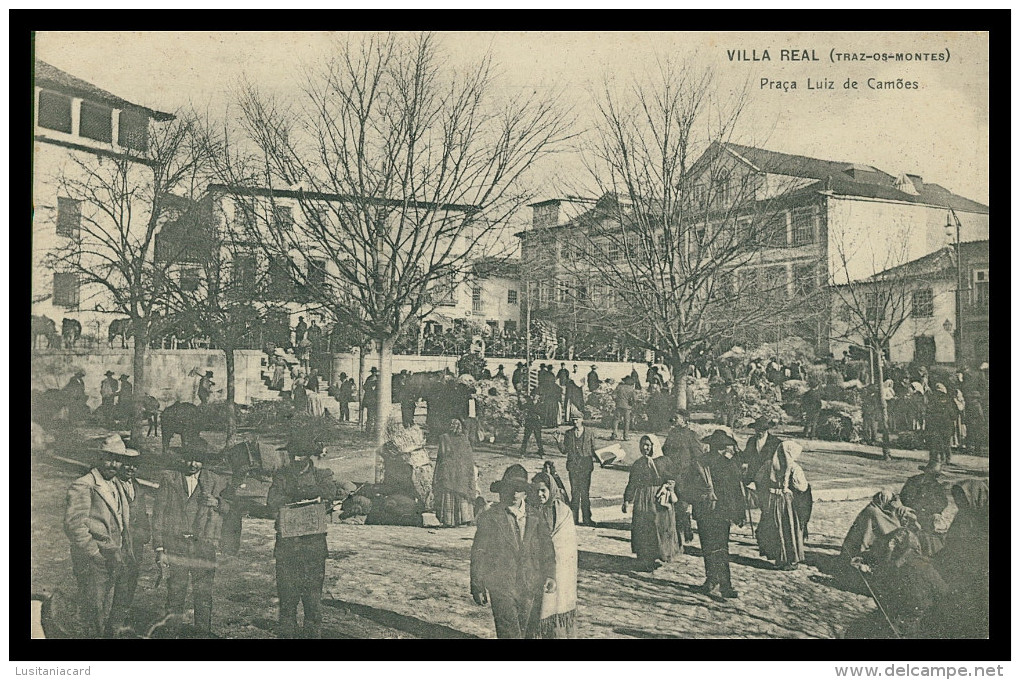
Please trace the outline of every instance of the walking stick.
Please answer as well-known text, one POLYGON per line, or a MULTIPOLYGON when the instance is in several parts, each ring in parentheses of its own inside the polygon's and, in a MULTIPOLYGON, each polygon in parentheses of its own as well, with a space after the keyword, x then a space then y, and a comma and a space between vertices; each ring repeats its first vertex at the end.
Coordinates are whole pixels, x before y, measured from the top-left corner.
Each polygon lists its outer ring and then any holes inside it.
POLYGON ((868 581, 864 575, 863 571, 857 570, 865 584, 868 590, 875 602, 897 639, 902 639, 902 637, 881 604, 877 596, 871 587, 868 581))
POLYGON ((750 527, 753 539, 756 540, 756 534, 754 526, 753 519, 750 508, 748 502, 747 488, 741 485, 743 496, 745 503, 745 511, 746 517, 750 527))

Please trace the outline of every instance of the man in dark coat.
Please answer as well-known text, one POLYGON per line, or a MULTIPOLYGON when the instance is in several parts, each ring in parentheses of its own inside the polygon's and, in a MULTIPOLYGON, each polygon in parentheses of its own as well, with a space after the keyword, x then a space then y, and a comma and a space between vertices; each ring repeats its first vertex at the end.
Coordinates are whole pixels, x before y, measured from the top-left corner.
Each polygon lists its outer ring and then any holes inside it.
POLYGON ((522 406, 523 416, 524 434, 519 455, 523 458, 526 454, 527 445, 529 440, 533 435, 536 442, 539 456, 544 457, 544 449, 542 439, 543 409, 539 401, 538 395, 533 394, 525 398, 522 406))
POLYGON ((592 365, 589 372, 586 377, 587 387, 589 394, 596 392, 601 384, 601 380, 598 374, 596 365, 592 365))
POLYGON ((512 375, 511 382, 514 389, 517 393, 523 393, 525 381, 527 379, 524 364, 523 362, 517 362, 515 369, 512 375))
POLYGON ((497 638, 517 638, 536 637, 541 610, 542 594, 555 592, 555 552, 549 528, 540 510, 526 501, 529 485, 526 471, 520 464, 508 467, 501 480, 492 484, 489 490, 499 493, 500 501, 481 513, 476 520, 477 527, 471 553, 470 584, 472 598, 477 605, 491 603, 497 638))
POLYGON ((378 409, 378 369, 372 366, 370 373, 363 386, 363 395, 364 407, 366 412, 365 429, 370 430, 374 427, 376 416, 378 409))
POLYGON ((206 371, 203 377, 200 379, 197 394, 201 404, 203 405, 207 404, 212 392, 212 388, 215 384, 212 379, 214 375, 213 371, 206 371))
POLYGON ((938 466, 949 462, 951 458, 951 441, 954 435, 957 412, 957 407, 943 382, 936 382, 935 386, 929 397, 927 411, 925 415, 925 428, 926 442, 929 449, 929 459, 928 468, 933 469, 938 466))
POLYGON ((308 326, 305 321, 303 316, 299 316, 299 319, 295 329, 295 337, 294 341, 295 345, 301 343, 305 338, 305 336, 308 330, 308 326))
POLYGON ((694 500, 694 515, 698 524, 706 575, 706 580, 701 589, 706 595, 719 595, 724 598, 736 598, 738 594, 732 586, 729 562, 729 537, 731 524, 743 525, 745 508, 740 472, 733 460, 737 447, 737 442, 722 430, 717 430, 711 435, 701 441, 709 445, 710 452, 696 457, 693 464, 695 472, 690 487, 696 496, 694 500))
POLYGON ((691 467, 694 461, 701 456, 703 451, 702 444, 695 433, 688 427, 689 413, 684 409, 678 409, 671 419, 673 426, 668 433, 663 446, 663 455, 671 461, 680 476, 677 486, 679 502, 674 506, 678 540, 683 552, 683 541, 693 542, 693 533, 690 520, 690 505, 694 499, 689 497, 686 491, 691 473, 691 467))
POLYGON ((110 636, 130 606, 129 589, 132 595, 138 572, 134 542, 136 535, 132 530, 131 500, 123 482, 117 479, 117 474, 123 464, 137 458, 138 452, 127 448, 119 435, 113 434, 106 438, 100 449, 101 462, 71 484, 68 490, 64 524, 64 530, 69 539, 73 573, 77 582, 79 607, 90 637, 110 636))
POLYGON ((313 456, 321 455, 322 445, 308 437, 290 440, 285 448, 293 459, 289 464, 275 473, 267 498, 267 507, 277 515, 277 535, 274 553, 276 560, 276 575, 279 599, 279 637, 289 638, 298 637, 297 608, 299 602, 303 604, 303 638, 321 638, 321 601, 325 575, 325 562, 328 555, 326 533, 282 537, 280 533, 279 512, 285 505, 317 499, 328 505, 338 498, 338 490, 331 470, 314 467, 313 456))
POLYGON ((134 407, 133 400, 133 386, 129 379, 129 374, 120 374, 119 389, 117 397, 117 405, 121 418, 128 419, 132 418, 132 412, 134 407))
POLYGON ((400 372, 397 383, 398 388, 394 395, 400 401, 402 423, 404 427, 409 427, 414 425, 414 418, 417 405, 417 396, 414 392, 411 385, 409 372, 405 369, 400 372))
POLYGON ((556 383, 562 387, 566 387, 567 384, 570 380, 570 372, 566 367, 565 363, 561 363, 560 369, 556 374, 556 383))
POLYGON ((769 431, 776 423, 766 416, 761 416, 753 422, 752 427, 755 433, 749 438, 743 451, 735 459, 742 472, 743 479, 745 484, 750 483, 761 468, 766 462, 771 460, 782 441, 773 435, 769 431))
POLYGON ((583 415, 578 409, 572 409, 570 415, 573 428, 566 432, 559 447, 566 456, 566 466, 570 483, 572 507, 575 524, 582 524, 586 526, 595 526, 591 513, 590 490, 592 473, 594 469, 594 463, 598 460, 595 454, 594 436, 591 430, 584 428, 583 415))
POLYGON ((181 451, 183 461, 180 469, 165 471, 160 475, 152 516, 152 534, 157 563, 161 571, 169 570, 167 577, 167 592, 168 610, 173 614, 184 615, 187 592, 190 577, 194 601, 194 625, 202 633, 210 633, 217 550, 221 535, 223 518, 230 510, 229 479, 202 468, 212 458, 207 445, 197 439, 181 451))
POLYGON ((112 407, 115 403, 116 396, 119 390, 119 382, 114 376, 114 371, 106 371, 105 377, 100 386, 101 405, 105 407, 112 407))
POLYGON ((78 369, 74 373, 63 390, 64 402, 68 410, 68 420, 72 422, 77 422, 81 420, 88 414, 87 398, 84 382, 85 371, 78 369))

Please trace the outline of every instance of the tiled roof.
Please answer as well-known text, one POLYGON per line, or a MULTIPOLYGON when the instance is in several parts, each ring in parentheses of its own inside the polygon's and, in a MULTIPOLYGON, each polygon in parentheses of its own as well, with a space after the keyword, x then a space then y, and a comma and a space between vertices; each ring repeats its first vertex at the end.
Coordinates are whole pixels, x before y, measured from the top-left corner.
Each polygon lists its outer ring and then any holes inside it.
POLYGON ((901 191, 895 187, 897 178, 875 167, 846 162, 825 160, 776 152, 727 142, 724 147, 761 171, 818 180, 818 182, 799 189, 793 193, 813 192, 826 190, 838 195, 856 196, 900 201, 939 206, 968 212, 989 213, 989 206, 955 194, 940 185, 925 182, 915 175, 907 175, 918 194, 901 191))
MULTIPOLYGON (((955 274, 956 261, 955 250, 952 246, 948 246, 905 263, 882 271, 872 276, 869 280, 878 281, 903 276, 920 275, 955 274)), ((961 243, 961 257, 964 263, 983 260, 988 258, 989 248, 989 240, 965 242, 961 243)))
POLYGON ((35 60, 35 84, 39 86, 80 97, 86 99, 105 103, 115 108, 141 110, 153 118, 160 121, 172 120, 175 116, 172 114, 151 109, 128 101, 51 65, 41 60, 35 60))

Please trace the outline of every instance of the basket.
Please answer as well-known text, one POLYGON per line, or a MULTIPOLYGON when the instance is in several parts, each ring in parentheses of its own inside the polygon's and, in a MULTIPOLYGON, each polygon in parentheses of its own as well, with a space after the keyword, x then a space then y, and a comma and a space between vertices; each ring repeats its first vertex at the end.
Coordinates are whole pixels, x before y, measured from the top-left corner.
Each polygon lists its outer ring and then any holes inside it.
POLYGON ((317 500, 291 504, 281 507, 278 520, 278 530, 281 538, 286 538, 318 534, 323 534, 327 532, 327 521, 326 504, 317 500))

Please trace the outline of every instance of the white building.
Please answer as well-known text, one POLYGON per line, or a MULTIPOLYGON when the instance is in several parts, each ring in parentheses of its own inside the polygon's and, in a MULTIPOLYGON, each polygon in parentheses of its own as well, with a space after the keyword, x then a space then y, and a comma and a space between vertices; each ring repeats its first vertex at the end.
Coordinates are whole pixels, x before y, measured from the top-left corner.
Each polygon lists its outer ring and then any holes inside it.
MULTIPOLYGON (((150 127, 153 123, 172 120, 174 116, 127 101, 41 61, 37 61, 35 67, 34 110, 32 314, 53 319, 59 332, 63 318, 77 319, 81 324, 83 334, 104 337, 110 319, 122 315, 110 313, 112 306, 107 289, 99 285, 82 285, 75 273, 48 266, 47 256, 73 247, 81 233, 83 220, 102 219, 96 204, 71 195, 67 188, 75 179, 82 180, 85 173, 82 167, 96 167, 103 163, 126 161, 128 165, 124 175, 140 185, 145 183, 148 166, 150 127)), ((145 225, 149 216, 140 214, 132 216, 132 224, 145 225)))

